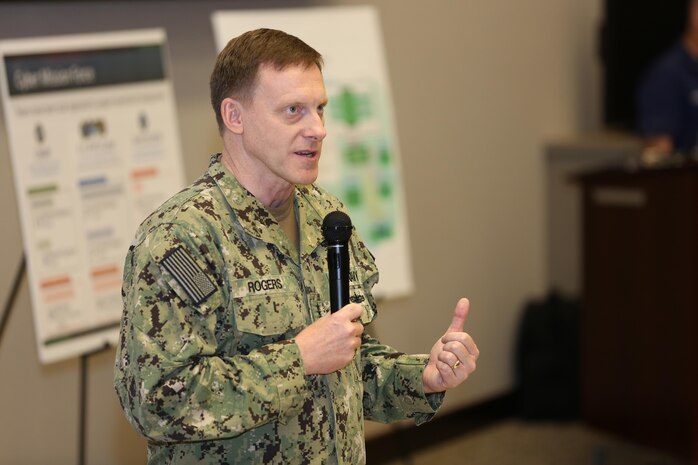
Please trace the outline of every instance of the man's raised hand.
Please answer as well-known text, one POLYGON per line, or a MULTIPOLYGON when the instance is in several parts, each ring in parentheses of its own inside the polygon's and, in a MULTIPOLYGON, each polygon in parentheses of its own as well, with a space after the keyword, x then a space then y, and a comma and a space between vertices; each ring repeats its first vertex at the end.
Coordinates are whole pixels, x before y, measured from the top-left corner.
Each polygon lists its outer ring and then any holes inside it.
POLYGON ((469 301, 465 298, 461 298, 455 307, 452 320, 444 335, 435 343, 431 350, 429 360, 422 377, 425 393, 441 392, 457 386, 464 381, 476 368, 476 363, 479 356, 479 351, 472 337, 463 331, 469 310, 469 301))

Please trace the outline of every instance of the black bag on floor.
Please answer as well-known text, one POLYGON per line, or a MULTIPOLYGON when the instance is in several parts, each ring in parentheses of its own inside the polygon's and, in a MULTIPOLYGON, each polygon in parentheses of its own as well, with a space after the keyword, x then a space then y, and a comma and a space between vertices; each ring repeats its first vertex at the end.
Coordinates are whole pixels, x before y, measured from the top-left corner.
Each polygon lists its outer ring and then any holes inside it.
POLYGON ((578 418, 580 406, 579 387, 579 315, 580 307, 577 301, 565 298, 556 292, 551 292, 543 302, 529 302, 524 309, 518 335, 515 360, 520 408, 520 414, 524 419, 535 420, 568 420, 578 418))

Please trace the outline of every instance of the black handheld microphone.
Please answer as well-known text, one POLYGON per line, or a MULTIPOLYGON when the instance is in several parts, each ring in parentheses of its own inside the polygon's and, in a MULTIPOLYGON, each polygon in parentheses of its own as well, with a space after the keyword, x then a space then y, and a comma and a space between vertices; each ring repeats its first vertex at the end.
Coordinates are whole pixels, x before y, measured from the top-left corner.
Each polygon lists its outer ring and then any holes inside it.
POLYGON ((330 292, 330 309, 332 314, 349 303, 349 264, 348 241, 351 235, 353 228, 349 216, 340 211, 335 211, 326 215, 322 224, 322 232, 327 248, 327 252, 330 292))

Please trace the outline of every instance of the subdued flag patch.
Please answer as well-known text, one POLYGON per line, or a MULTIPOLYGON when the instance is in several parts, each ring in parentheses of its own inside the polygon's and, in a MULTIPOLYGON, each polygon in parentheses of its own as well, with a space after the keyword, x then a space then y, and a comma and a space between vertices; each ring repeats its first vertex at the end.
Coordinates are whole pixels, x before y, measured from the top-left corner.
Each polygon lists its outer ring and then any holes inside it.
POLYGON ((187 251, 180 246, 169 251, 162 260, 161 264, 175 279, 195 304, 199 304, 215 292, 216 288, 210 278, 205 274, 187 251))

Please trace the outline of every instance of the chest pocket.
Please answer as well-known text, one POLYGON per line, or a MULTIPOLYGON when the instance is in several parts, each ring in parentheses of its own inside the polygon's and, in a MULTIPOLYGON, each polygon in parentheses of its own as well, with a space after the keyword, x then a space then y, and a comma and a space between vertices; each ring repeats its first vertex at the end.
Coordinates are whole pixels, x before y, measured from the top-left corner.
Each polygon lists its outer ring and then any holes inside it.
POLYGON ((305 312, 301 294, 292 292, 255 295, 248 295, 244 297, 233 298, 233 302, 236 328, 239 334, 238 350, 245 353, 266 344, 292 338, 307 325, 305 312))

